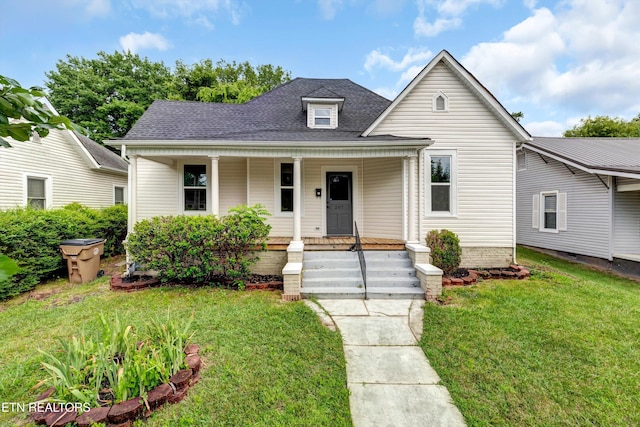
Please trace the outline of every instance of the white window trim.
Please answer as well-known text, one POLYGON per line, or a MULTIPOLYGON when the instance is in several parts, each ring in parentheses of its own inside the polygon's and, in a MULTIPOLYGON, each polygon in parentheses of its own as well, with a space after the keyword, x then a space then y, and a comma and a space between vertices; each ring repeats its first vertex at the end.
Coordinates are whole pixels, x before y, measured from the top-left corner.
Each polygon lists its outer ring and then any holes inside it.
POLYGON ((113 197, 113 205, 116 205, 116 201, 115 192, 116 188, 122 188, 123 190, 123 205, 127 205, 128 197, 127 191, 127 187, 126 185, 122 185, 114 184, 112 193, 113 197))
POLYGON ((435 113, 445 113, 449 111, 449 101, 448 97, 444 92, 440 91, 438 91, 433 95, 432 100, 432 111, 435 113), (441 96, 444 100, 444 109, 440 110, 437 107, 437 99, 441 96))
POLYGON ((425 153, 424 170, 426 183, 425 188, 425 215, 428 217, 457 217, 458 213, 457 208, 457 150, 432 150, 426 149, 425 153), (431 211, 431 156, 436 157, 447 156, 451 157, 451 171, 450 194, 450 208, 449 212, 439 211, 431 211))
MULTIPOLYGON (((281 211, 281 179, 280 172, 282 163, 289 163, 293 164, 294 162, 292 158, 283 158, 281 159, 274 159, 274 211, 273 216, 278 217, 289 217, 293 218, 294 212, 285 212, 281 211)), ((300 193, 301 197, 300 205, 301 209, 301 217, 304 217, 304 175, 303 160, 300 165, 301 171, 300 170, 301 178, 301 189, 300 193)), ((294 188, 293 184, 290 188, 294 188)), ((289 188, 289 186, 285 186, 285 188, 289 188)))
POLYGON ((45 181, 45 209, 50 209, 53 205, 53 179, 51 175, 47 175, 38 173, 31 173, 27 172, 23 174, 23 205, 28 207, 28 179, 31 178, 37 179, 41 179, 45 181))
POLYGON ((314 129, 334 129, 338 127, 338 104, 319 104, 309 104, 307 110, 308 118, 307 116, 308 127, 314 129), (326 110, 326 109, 330 110, 330 125, 315 125, 315 111, 318 110, 326 110))
POLYGON ((535 194, 533 200, 533 217, 534 215, 533 228, 537 228, 540 232, 551 233, 558 233, 562 231, 567 231, 567 193, 562 193, 557 190, 552 191, 543 191, 538 194, 535 194), (544 214, 545 196, 556 196, 556 229, 545 228, 544 214), (536 213, 536 197, 537 199, 537 207, 538 209, 536 213), (538 222, 536 225, 535 218, 537 216, 538 222))
POLYGON ((211 189, 212 185, 211 176, 211 162, 208 158, 204 159, 197 159, 180 161, 178 169, 178 184, 179 189, 178 202, 178 213, 185 215, 209 215, 212 213, 211 206, 211 189), (206 210, 186 210, 184 204, 184 165, 205 165, 206 167, 207 180, 206 193, 206 210))
POLYGON ((526 152, 522 150, 516 152, 516 161, 517 171, 526 171, 528 166, 527 162, 528 162, 527 156, 528 157, 526 152), (524 164, 522 168, 519 164, 518 161, 519 156, 522 156, 524 160, 523 162, 524 164))

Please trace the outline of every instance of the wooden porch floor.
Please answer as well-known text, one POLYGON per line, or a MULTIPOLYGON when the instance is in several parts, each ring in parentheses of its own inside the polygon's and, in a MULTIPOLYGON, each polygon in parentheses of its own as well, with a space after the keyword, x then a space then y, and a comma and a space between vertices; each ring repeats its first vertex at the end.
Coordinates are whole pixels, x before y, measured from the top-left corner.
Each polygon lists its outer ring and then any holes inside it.
MULTIPOLYGON (((349 250, 355 242, 355 237, 351 236, 343 237, 303 237, 302 239, 305 245, 304 250, 349 250)), ((361 237, 361 243, 364 250, 405 250, 405 242, 399 239, 395 239, 368 237, 361 237)), ((292 239, 291 237, 270 237, 267 244, 269 250, 286 250, 292 239)))

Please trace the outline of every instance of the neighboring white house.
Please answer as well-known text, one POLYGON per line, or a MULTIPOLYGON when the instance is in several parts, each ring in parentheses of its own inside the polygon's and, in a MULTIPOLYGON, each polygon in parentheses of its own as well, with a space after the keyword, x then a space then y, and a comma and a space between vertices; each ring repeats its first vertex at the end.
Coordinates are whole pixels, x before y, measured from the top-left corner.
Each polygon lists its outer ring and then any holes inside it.
POLYGON ((500 267, 513 262, 515 253, 515 150, 531 137, 475 78, 446 51, 440 52, 393 102, 345 79, 294 79, 242 105, 168 101, 155 101, 123 139, 109 143, 124 150, 130 161, 130 229, 140 219, 161 215, 190 214, 223 214, 234 205, 262 203, 270 212, 271 235, 291 241, 288 267, 297 264, 305 239, 354 235, 355 223, 364 238, 384 238, 406 243, 411 252, 421 252, 428 230, 446 228, 459 234, 463 251, 463 265, 470 267, 500 267))
POLYGON ((74 131, 55 129, 42 139, 36 134, 31 140, 22 142, 13 142, 10 148, 0 147, 0 209, 6 209, 29 205, 41 208, 56 208, 76 201, 87 206, 96 208, 127 202, 127 178, 128 164, 121 157, 83 135, 74 131))
POLYGON ((640 262, 640 139, 628 138, 558 138, 536 137, 524 144, 518 153, 517 190, 518 211, 517 243, 552 250, 578 257, 583 256, 604 259, 629 270, 635 268, 625 261, 640 262))

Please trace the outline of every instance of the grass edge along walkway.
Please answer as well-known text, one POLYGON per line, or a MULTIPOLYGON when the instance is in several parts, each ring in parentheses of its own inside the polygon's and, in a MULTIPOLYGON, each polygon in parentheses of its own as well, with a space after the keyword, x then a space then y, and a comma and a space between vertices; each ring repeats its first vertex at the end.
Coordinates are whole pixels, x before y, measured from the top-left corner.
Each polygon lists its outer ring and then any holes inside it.
MULTIPOLYGON (((344 356, 340 335, 323 327, 315 314, 301 302, 282 303, 277 292, 243 292, 204 288, 169 287, 149 289, 134 294, 108 291, 108 277, 88 284, 70 285, 64 280, 40 286, 30 295, 24 295, 0 304, 0 322, 3 332, 0 337, 0 402, 31 402, 43 389, 31 390, 45 376, 39 365, 43 358, 36 349, 54 351, 60 347, 58 341, 97 328, 99 313, 117 313, 121 321, 138 326, 156 314, 163 315, 168 309, 182 317, 195 313, 193 341, 199 345, 204 362, 201 381, 191 390, 184 401, 155 412, 144 426, 184 425, 215 426, 251 425, 256 426, 322 425, 351 426, 344 356)), ((24 424, 25 414, 0 412, 0 425, 24 424)))

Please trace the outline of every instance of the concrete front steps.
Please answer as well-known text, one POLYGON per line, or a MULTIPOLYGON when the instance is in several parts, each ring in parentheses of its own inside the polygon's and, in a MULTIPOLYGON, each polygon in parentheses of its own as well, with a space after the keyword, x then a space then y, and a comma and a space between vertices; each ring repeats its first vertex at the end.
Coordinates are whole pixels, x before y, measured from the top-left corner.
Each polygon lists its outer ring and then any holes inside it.
MULTIPOLYGON (((323 299, 365 298, 365 290, 357 252, 343 251, 304 251, 301 293, 304 297, 312 296, 323 299)), ((367 270, 367 298, 372 299, 424 299, 424 292, 420 286, 419 280, 406 251, 364 251, 367 270)))

